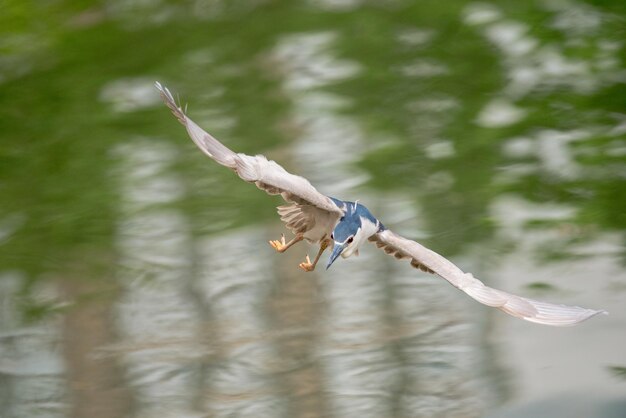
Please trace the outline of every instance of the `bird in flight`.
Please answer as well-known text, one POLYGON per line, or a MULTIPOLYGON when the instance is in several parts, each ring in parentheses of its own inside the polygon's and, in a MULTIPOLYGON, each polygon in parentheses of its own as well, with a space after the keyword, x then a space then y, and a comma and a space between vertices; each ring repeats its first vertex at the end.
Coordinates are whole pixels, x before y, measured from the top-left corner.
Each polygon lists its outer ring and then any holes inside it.
POLYGON ((319 251, 312 262, 307 254, 306 260, 298 265, 305 271, 313 271, 325 250, 332 248, 326 268, 330 267, 339 256, 346 258, 358 253, 360 247, 368 240, 398 260, 408 259, 413 267, 441 277, 482 304, 499 309, 512 316, 536 323, 557 326, 574 325, 606 311, 537 301, 512 294, 489 287, 442 256, 414 241, 401 236, 386 228, 362 203, 345 201, 327 196, 316 190, 305 178, 290 173, 277 163, 261 155, 252 156, 232 151, 192 121, 177 103, 167 88, 156 81, 155 85, 165 103, 187 130, 188 134, 201 151, 216 162, 233 170, 239 177, 271 195, 280 195, 288 204, 277 208, 281 219, 295 236, 287 243, 283 234, 280 240, 268 241, 277 252, 284 252, 297 243, 304 240, 319 245, 319 251))

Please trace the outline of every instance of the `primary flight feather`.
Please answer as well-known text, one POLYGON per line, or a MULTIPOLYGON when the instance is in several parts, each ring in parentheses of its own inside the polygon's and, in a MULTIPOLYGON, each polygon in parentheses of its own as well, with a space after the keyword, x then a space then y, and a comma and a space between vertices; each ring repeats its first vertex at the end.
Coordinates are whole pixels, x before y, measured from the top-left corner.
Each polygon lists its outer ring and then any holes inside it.
POLYGON ((606 311, 542 302, 515 295, 489 287, 442 256, 414 241, 405 238, 389 230, 360 203, 344 201, 327 196, 319 192, 304 178, 287 172, 283 167, 261 155, 253 156, 233 152, 191 120, 177 103, 167 88, 156 81, 155 85, 164 101, 181 123, 186 127, 188 134, 201 151, 216 162, 233 170, 239 177, 272 195, 280 194, 288 204, 277 208, 281 219, 294 234, 294 238, 288 242, 283 238, 269 242, 280 253, 302 240, 320 244, 320 248, 313 262, 308 257, 299 266, 306 271, 313 271, 325 249, 332 246, 332 251, 327 268, 340 256, 346 258, 358 252, 361 245, 367 241, 373 242, 387 253, 398 259, 409 259, 412 266, 426 272, 438 275, 482 304, 497 308, 513 316, 535 323, 558 326, 574 325, 606 311))

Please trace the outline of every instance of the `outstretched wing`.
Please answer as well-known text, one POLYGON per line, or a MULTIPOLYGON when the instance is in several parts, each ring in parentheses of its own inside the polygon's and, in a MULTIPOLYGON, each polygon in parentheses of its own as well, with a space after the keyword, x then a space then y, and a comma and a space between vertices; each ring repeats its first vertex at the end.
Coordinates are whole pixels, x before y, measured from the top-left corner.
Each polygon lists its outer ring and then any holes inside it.
POLYGON ((410 258, 412 266, 438 275, 479 302, 488 306, 495 307, 513 316, 532 322, 548 325, 561 326, 574 325, 605 311, 588 309, 580 307, 546 303, 518 296, 488 287, 470 273, 466 273, 444 257, 414 241, 402 237, 389 230, 384 230, 372 236, 370 240, 374 242, 387 253, 399 259, 410 258))
POLYGON ((280 194, 285 201, 305 205, 311 205, 340 217, 344 213, 330 198, 317 191, 305 178, 291 174, 278 164, 261 155, 253 156, 234 152, 225 146, 191 120, 177 104, 169 90, 156 81, 155 85, 164 101, 176 117, 186 128, 190 137, 199 148, 209 157, 218 163, 233 170, 245 181, 253 183, 258 187, 271 195, 280 194))

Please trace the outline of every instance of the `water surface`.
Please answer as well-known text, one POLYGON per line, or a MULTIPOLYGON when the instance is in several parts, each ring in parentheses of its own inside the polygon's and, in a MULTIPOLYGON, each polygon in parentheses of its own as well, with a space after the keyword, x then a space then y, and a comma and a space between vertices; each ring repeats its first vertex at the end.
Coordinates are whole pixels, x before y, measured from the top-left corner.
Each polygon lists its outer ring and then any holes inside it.
POLYGON ((0 417, 463 417, 572 416, 572 408, 588 417, 626 417, 626 303, 624 228, 626 224, 626 37, 623 2, 570 1, 512 2, 311 0, 293 1, 64 1, 38 4, 7 0, 0 21, 0 417), (309 179, 321 192, 366 204, 388 227, 441 253, 492 286, 539 299, 605 309, 612 313, 572 328, 557 329, 526 323, 477 304, 442 280, 416 271, 370 247, 359 256, 307 275, 296 265, 317 250, 305 244, 279 256, 265 243, 285 232, 274 211, 281 199, 268 196, 202 156, 161 102, 152 85, 157 79, 180 95, 193 119, 238 152, 262 153, 309 179))

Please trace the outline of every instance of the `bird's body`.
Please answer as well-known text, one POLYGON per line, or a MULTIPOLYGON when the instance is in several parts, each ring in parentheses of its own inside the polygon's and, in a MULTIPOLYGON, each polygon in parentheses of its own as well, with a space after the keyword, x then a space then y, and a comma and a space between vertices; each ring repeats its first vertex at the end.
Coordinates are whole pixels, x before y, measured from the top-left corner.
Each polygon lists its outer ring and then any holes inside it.
POLYGON ((334 227, 338 221, 339 217, 325 211, 322 211, 312 205, 293 204, 278 207, 278 212, 282 220, 289 229, 295 234, 301 233, 306 240, 311 243, 316 244, 329 237, 334 227))
POLYGON ((345 258, 358 254, 360 247, 367 241, 373 242, 386 253, 398 259, 409 259, 412 266, 425 272, 436 274, 481 303, 501 310, 513 316, 532 322, 549 325, 573 325, 605 311, 542 302, 518 296, 489 287, 442 256, 414 241, 404 238, 388 229, 363 205, 358 202, 344 201, 321 194, 305 178, 288 173, 283 167, 261 155, 253 156, 233 152, 193 122, 175 102, 171 93, 157 82, 156 86, 165 102, 177 118, 186 128, 192 140, 206 155, 218 163, 232 169, 239 177, 272 195, 280 195, 289 204, 277 207, 280 218, 294 234, 294 238, 287 243, 284 237, 269 242, 278 252, 283 252, 302 240, 319 245, 320 249, 313 262, 307 257, 300 267, 306 271, 313 271, 322 254, 329 247, 333 247, 327 268, 340 256, 345 258))

